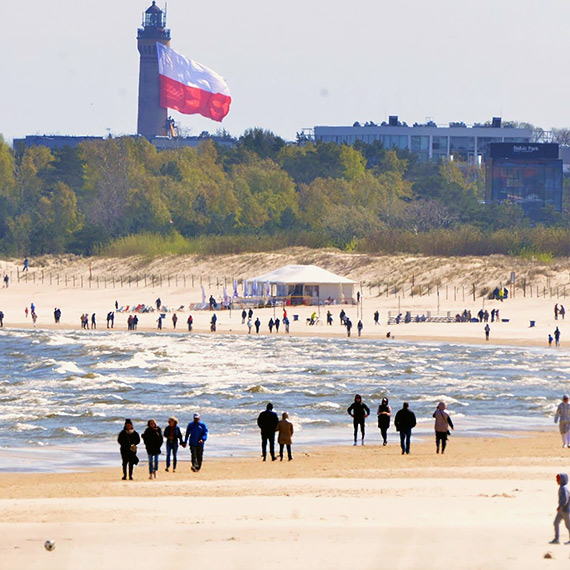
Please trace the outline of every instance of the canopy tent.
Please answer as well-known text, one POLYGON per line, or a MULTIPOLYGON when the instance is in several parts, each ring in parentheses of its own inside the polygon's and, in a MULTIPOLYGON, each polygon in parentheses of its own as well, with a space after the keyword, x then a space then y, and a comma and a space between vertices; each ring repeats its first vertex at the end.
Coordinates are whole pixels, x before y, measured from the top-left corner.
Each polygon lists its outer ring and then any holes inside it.
POLYGON ((349 279, 313 265, 287 265, 268 273, 247 279, 244 283, 244 297, 271 297, 282 298, 286 302, 292 304, 311 304, 320 302, 353 303, 355 281, 349 279))

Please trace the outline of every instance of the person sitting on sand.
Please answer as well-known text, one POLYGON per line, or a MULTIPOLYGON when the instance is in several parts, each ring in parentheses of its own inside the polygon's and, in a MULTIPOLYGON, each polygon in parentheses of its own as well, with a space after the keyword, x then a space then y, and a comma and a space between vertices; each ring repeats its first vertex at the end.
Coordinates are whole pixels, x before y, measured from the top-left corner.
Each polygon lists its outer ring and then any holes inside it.
POLYGON ((440 454, 440 442, 441 444, 441 453, 444 454, 446 448, 448 436, 450 433, 448 428, 454 429, 453 423, 446 409, 446 404, 442 401, 438 405, 433 415, 435 419, 436 452, 436 453, 440 454))
POLYGON ((179 444, 183 443, 181 428, 178 425, 178 419, 173 416, 168 419, 168 424, 164 431, 163 435, 166 440, 166 466, 165 471, 168 472, 171 464, 171 453, 172 455, 172 460, 173 472, 176 472, 177 462, 177 455, 179 444))
POLYGON ((134 429, 132 421, 126 418, 123 430, 119 434, 117 440, 120 446, 120 451, 122 460, 123 480, 127 480, 127 465, 128 467, 128 474, 129 480, 133 480, 133 467, 138 464, 139 460, 137 456, 137 446, 140 442, 140 436, 134 429))
POLYGON ((282 413, 282 419, 278 423, 276 429, 278 433, 279 453, 280 461, 283 461, 283 457, 284 445, 287 449, 288 460, 290 461, 293 459, 291 445, 292 447, 292 438, 294 431, 293 423, 289 419, 289 415, 286 411, 282 413))
POLYGON ((142 436, 148 454, 149 474, 149 479, 156 479, 156 474, 158 470, 159 454, 160 456, 163 441, 163 437, 161 429, 156 423, 157 422, 153 419, 148 420, 146 429, 142 436))
POLYGON ((563 448, 570 448, 570 410, 569 397, 565 394, 563 397, 562 402, 558 406, 554 418, 554 424, 558 423, 563 444, 563 448))
MULTIPOLYGON (((563 521, 570 534, 570 492, 567 487, 568 481, 568 475, 565 473, 560 473, 556 475, 556 480, 559 486, 558 497, 558 505, 556 511, 556 515, 553 523, 555 535, 550 544, 559 544, 559 530, 560 522, 563 521)), ((570 540, 564 543, 567 545, 570 544, 570 540)))
POLYGON ((354 436, 354 446, 357 445, 358 428, 360 427, 361 435, 361 445, 364 445, 365 431, 365 419, 370 415, 370 408, 363 402, 360 394, 356 394, 354 401, 348 408, 347 413, 353 418, 354 436))

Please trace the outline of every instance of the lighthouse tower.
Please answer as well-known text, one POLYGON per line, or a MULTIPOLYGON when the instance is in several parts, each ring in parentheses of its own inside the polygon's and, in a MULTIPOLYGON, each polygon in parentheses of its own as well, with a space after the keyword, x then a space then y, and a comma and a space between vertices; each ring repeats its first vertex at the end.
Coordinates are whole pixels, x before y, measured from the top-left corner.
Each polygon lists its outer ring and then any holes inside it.
POLYGON ((143 16, 142 28, 138 28, 137 44, 140 57, 139 90, 137 133, 148 138, 158 135, 166 135, 167 109, 160 107, 160 92, 156 41, 168 46, 170 42, 170 30, 166 28, 166 13, 161 10, 153 0, 152 4, 146 11, 143 16))

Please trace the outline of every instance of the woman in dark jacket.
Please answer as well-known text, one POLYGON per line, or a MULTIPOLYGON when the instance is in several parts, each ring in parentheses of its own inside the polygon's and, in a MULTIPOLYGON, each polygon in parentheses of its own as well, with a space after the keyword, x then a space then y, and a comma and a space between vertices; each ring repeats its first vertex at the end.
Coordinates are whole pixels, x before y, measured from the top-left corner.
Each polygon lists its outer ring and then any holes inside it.
POLYGON ((127 480, 127 465, 128 469, 129 480, 133 480, 132 474, 134 465, 138 464, 139 460, 136 454, 136 447, 140 442, 140 435, 134 430, 132 422, 130 419, 126 419, 123 430, 119 433, 118 438, 122 460, 123 480, 127 480))
POLYGON ((182 444, 182 435, 180 427, 178 425, 178 420, 175 416, 168 419, 168 425, 164 431, 164 437, 166 440, 166 471, 169 471, 171 459, 171 455, 172 453, 173 465, 173 472, 176 472, 177 462, 177 453, 179 444, 182 444))
POLYGON ((149 472, 149 479, 156 478, 156 473, 158 470, 158 462, 161 451, 161 447, 163 442, 163 438, 161 428, 156 423, 154 419, 148 420, 146 429, 142 436, 148 454, 149 472))
POLYGON ((388 445, 387 444, 387 432, 389 428, 390 424, 391 416, 391 408, 388 404, 388 398, 384 397, 382 401, 378 408, 377 414, 378 418, 378 426, 381 431, 384 446, 388 445))

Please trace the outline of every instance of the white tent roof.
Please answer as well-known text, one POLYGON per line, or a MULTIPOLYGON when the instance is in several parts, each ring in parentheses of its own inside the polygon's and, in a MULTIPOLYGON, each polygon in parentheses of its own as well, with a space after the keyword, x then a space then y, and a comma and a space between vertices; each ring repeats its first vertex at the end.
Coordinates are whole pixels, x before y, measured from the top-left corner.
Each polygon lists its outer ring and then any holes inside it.
POLYGON ((356 282, 347 278, 340 276, 319 267, 312 265, 287 265, 268 273, 252 278, 246 280, 249 282, 265 282, 281 284, 297 284, 301 283, 308 284, 355 284, 356 282))

